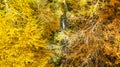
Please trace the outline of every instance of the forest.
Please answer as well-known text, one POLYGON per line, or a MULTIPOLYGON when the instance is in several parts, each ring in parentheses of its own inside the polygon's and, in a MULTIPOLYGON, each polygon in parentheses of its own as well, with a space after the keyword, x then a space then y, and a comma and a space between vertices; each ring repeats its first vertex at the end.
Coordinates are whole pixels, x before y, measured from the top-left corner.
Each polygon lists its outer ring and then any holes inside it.
POLYGON ((0 0, 0 67, 120 67, 120 0, 0 0))

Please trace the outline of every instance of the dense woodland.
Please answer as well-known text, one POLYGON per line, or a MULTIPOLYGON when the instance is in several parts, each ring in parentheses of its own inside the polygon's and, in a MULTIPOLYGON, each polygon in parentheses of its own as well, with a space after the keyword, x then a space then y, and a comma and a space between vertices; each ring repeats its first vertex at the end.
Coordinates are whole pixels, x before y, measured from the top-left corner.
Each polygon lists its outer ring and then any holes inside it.
POLYGON ((120 0, 0 0, 0 67, 120 67, 120 0))

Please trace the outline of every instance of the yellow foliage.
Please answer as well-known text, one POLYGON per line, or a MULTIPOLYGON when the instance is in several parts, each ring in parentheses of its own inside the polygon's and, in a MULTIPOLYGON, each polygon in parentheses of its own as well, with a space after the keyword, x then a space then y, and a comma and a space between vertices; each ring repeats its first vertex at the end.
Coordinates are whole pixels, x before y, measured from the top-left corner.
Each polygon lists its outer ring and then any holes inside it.
POLYGON ((58 66, 65 67, 79 67, 77 66, 84 67, 97 67, 99 66, 104 67, 100 65, 107 65, 111 67, 113 66, 118 67, 116 66, 120 64, 120 22, 120 15, 119 17, 120 11, 120 1, 118 0, 67 0, 0 0, 0 67, 54 67, 58 66), (61 29, 60 31, 60 18, 63 13, 65 13, 65 10, 66 12, 66 17, 68 21, 68 23, 66 23, 66 29, 61 29), (64 5, 65 1, 67 6, 68 12, 64 8, 64 5), (52 62, 51 60, 51 56, 53 60, 52 62), (52 40, 54 42, 51 44, 52 40))
POLYGON ((47 47, 46 44, 47 39, 49 38, 52 31, 55 31, 60 28, 56 27, 55 27, 56 24, 59 26, 59 23, 57 18, 52 15, 50 10, 48 9, 50 8, 44 9, 44 6, 40 7, 43 4, 39 3, 43 0, 38 1, 36 0, 5 0, 0 2, 0 67, 36 67, 43 67, 47 64, 50 57, 52 53, 47 47), (51 16, 51 18, 48 17, 51 16), (56 19, 56 21, 53 20, 56 19), (56 28, 53 28, 54 25, 54 27, 56 28), (48 12, 45 12, 46 11, 48 12), (46 15, 47 14, 49 15, 46 15))
POLYGON ((79 6, 83 6, 87 4, 87 0, 80 0, 79 4, 81 5, 79 6))

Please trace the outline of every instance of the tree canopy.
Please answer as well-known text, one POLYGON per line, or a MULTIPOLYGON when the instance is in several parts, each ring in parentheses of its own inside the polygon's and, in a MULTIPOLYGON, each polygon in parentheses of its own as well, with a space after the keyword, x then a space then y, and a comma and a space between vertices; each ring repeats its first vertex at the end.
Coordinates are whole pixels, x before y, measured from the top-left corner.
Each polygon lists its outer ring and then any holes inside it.
POLYGON ((120 0, 0 0, 0 67, 119 67, 120 65, 120 0), (64 22, 64 28, 61 27, 64 22))

